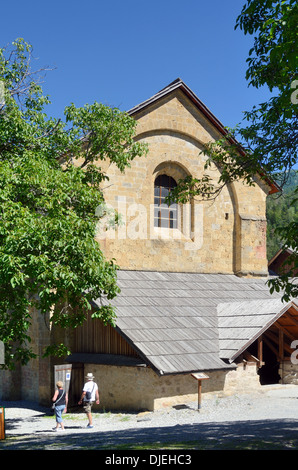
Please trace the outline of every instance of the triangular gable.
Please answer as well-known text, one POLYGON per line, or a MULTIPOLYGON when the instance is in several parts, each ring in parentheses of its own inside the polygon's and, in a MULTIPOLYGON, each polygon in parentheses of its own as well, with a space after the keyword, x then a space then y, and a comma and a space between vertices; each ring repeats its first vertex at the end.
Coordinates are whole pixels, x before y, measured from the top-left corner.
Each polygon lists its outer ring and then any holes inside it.
POLYGON ((178 78, 150 98, 139 104, 134 107, 128 111, 128 114, 133 115, 166 96, 178 89, 182 91, 204 115, 219 131, 221 134, 225 135, 227 134, 227 130, 224 126, 209 109, 193 92, 180 78, 178 78))
POLYGON ((285 305, 280 299, 269 299, 263 300, 222 303, 217 306, 218 316, 218 324, 220 353, 220 357, 231 362, 233 361, 248 348, 251 344, 267 330, 293 306, 297 308, 294 302, 290 302, 285 305))
MULTIPOLYGON (((143 111, 152 104, 156 103, 163 98, 177 90, 179 90, 185 94, 204 117, 219 131, 222 136, 226 136, 228 134, 228 130, 225 127, 210 110, 195 94, 179 77, 150 98, 139 104, 134 107, 127 112, 132 116, 136 116, 139 112, 143 111)), ((270 177, 266 176, 265 179, 268 185, 271 187, 270 194, 276 193, 281 191, 281 189, 270 177)), ((230 139, 232 144, 237 144, 241 153, 245 155, 244 149, 242 149, 240 144, 233 139, 230 139)))
POLYGON ((294 269, 294 254, 296 256, 298 255, 292 247, 284 247, 277 251, 277 253, 272 257, 268 263, 268 269, 270 273, 279 275, 283 274, 287 272, 292 276, 294 276, 298 273, 298 269, 294 269), (293 268, 295 272, 292 272, 293 268))

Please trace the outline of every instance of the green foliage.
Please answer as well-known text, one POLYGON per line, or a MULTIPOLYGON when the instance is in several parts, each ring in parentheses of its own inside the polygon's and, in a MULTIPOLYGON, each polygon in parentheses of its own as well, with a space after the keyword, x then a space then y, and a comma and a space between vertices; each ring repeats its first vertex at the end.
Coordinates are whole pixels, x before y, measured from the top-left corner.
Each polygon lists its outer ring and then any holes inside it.
POLYGON ((283 249, 289 247, 292 249, 292 253, 287 257, 286 264, 291 269, 288 269, 282 274, 269 280, 268 283, 271 293, 274 291, 278 292, 282 292, 282 301, 288 302, 294 298, 298 298, 298 288, 297 279, 298 267, 297 244, 298 222, 296 217, 296 220, 292 222, 288 223, 286 227, 280 227, 276 230, 278 234, 284 241, 282 247, 283 249))
POLYGON ((279 198, 272 197, 267 199, 267 219, 268 223, 267 234, 267 243, 269 258, 275 254, 280 249, 290 248, 292 252, 286 259, 287 268, 284 273, 272 279, 268 282, 271 292, 275 291, 282 292, 282 299, 287 302, 294 298, 298 297, 298 289, 297 280, 298 266, 297 245, 298 223, 298 171, 295 171, 284 188, 284 195, 279 198))
POLYGON ((283 192, 278 195, 274 194, 267 197, 267 252, 268 260, 270 260, 284 244, 285 240, 279 233, 279 231, 290 224, 298 222, 298 208, 297 193, 296 193, 298 185, 298 173, 296 170, 290 177, 287 183, 284 185, 283 192))
POLYGON ((254 35, 254 45, 249 52, 249 56, 247 60, 248 66, 246 77, 250 85, 256 87, 267 86, 273 95, 268 101, 256 106, 251 110, 245 113, 245 120, 249 122, 245 128, 244 122, 238 136, 246 147, 251 151, 252 158, 256 161, 270 174, 281 170, 285 173, 293 167, 297 161, 298 125, 298 109, 297 102, 292 99, 294 82, 298 77, 298 5, 296 0, 284 0, 280 1, 266 0, 249 0, 238 17, 236 26, 242 29, 244 33, 254 35))
POLYGON ((271 0, 249 0, 244 6, 237 20, 235 28, 240 28, 246 34, 254 35, 254 45, 249 52, 247 62, 248 66, 246 75, 249 85, 256 87, 267 86, 272 93, 272 97, 266 102, 260 104, 245 112, 243 122, 234 129, 227 129, 226 134, 216 142, 210 143, 205 147, 205 153, 208 158, 205 168, 206 172, 211 161, 217 165, 221 173, 218 183, 211 180, 207 172, 201 178, 195 179, 189 178, 184 182, 180 181, 175 193, 176 200, 185 200, 185 196, 191 197, 200 196, 213 198, 219 193, 223 186, 240 178, 247 184, 254 184, 254 175, 259 174, 264 176, 279 173, 281 186, 286 182, 289 172, 297 162, 298 134, 298 100, 293 98, 293 86, 298 85, 298 5, 296 0, 283 0, 278 2, 271 0))
MULTIPOLYGON (((94 237, 99 218, 97 207, 104 203, 101 184, 107 178, 98 162, 108 160, 123 172, 132 159, 145 153, 146 148, 133 140, 136 123, 128 114, 96 103, 78 109, 72 104, 65 109, 65 122, 48 117, 44 111, 45 105, 49 103, 30 68, 32 47, 20 38, 7 49, 0 49, 0 82, 4 91, 4 99, 0 103, 0 338, 5 344, 7 368, 18 360, 25 364, 34 355, 31 349, 28 331, 31 321, 32 307, 37 308, 43 316, 52 310, 51 323, 66 328, 74 328, 82 324, 93 299, 104 297, 111 300, 118 292, 116 266, 113 260, 105 259, 94 237)), ((99 310, 96 315, 106 323, 114 323, 115 311, 108 305, 99 310)), ((56 350, 65 351, 61 345, 56 350)), ((54 352, 52 347, 47 353, 54 352)))
MULTIPOLYGON (((297 99, 293 99, 293 87, 298 77, 298 5, 296 0, 282 0, 278 1, 268 0, 249 0, 242 10, 241 14, 238 18, 236 27, 240 27, 246 34, 254 34, 254 47, 249 51, 248 66, 246 77, 250 85, 258 87, 266 85, 273 94, 272 98, 266 102, 254 107, 251 111, 245 113, 245 118, 248 122, 247 127, 243 126, 240 131, 240 137, 248 149, 253 160, 258 162, 264 168, 267 173, 275 176, 279 171, 279 182, 283 186, 297 161, 298 135, 298 104, 297 99)), ((295 189, 274 205, 273 201, 269 199, 267 213, 270 220, 274 219, 274 229, 269 222, 269 241, 273 228, 275 240, 282 243, 282 247, 290 247, 294 250, 291 258, 294 268, 289 272, 269 282, 271 291, 283 292, 283 300, 288 301, 292 297, 297 297, 298 291, 294 280, 297 261, 298 242, 297 237, 298 230, 297 211, 297 178, 295 189)), ((269 246, 269 255, 272 253, 274 247, 269 246)))
POLYGON ((241 146, 235 139, 235 130, 231 129, 226 129, 226 134, 219 140, 205 144, 203 153, 207 157, 204 166, 204 172, 201 178, 194 178, 190 175, 184 179, 179 180, 177 186, 173 189, 167 199, 168 203, 174 202, 185 203, 192 198, 199 198, 203 200, 208 200, 215 199, 227 184, 237 180, 242 179, 247 185, 255 185, 254 175, 261 170, 260 164, 256 162, 246 154, 241 146), (212 171, 207 171, 212 168, 212 164, 216 165, 220 172, 219 178, 215 179, 212 175, 212 171))
POLYGON ((254 45, 249 52, 249 57, 247 60, 248 66, 246 77, 250 85, 258 88, 263 85, 267 85, 272 92, 275 87, 282 92, 289 89, 289 85, 295 78, 295 72, 297 69, 298 40, 297 33, 297 26, 298 8, 296 0, 250 0, 244 5, 235 25, 243 30, 244 34, 249 34, 254 36, 254 45))
MULTIPOLYGON (((225 135, 217 141, 207 144, 204 152, 208 156, 202 178, 189 178, 180 182, 171 195, 171 201, 185 202, 194 196, 209 200, 216 197, 225 185, 239 179, 249 185, 253 185, 256 173, 263 178, 274 177, 282 188, 285 184, 293 168, 297 163, 298 135, 298 101, 297 96, 298 78, 298 5, 296 0, 248 0, 237 19, 235 28, 240 28, 243 32, 254 36, 254 44, 248 53, 246 78, 250 86, 258 87, 267 86, 273 96, 266 102, 260 104, 245 112, 243 122, 233 130, 227 129, 225 135), (207 171, 212 162, 220 170, 220 178, 215 182, 207 171)), ((285 199, 280 199, 277 207, 269 201, 268 214, 272 221, 276 217, 283 226, 278 229, 269 225, 269 233, 270 237, 269 252, 272 253, 279 241, 294 248, 294 258, 298 250, 296 208, 294 201, 287 209, 285 199), (271 237, 274 228, 274 243, 271 237)), ((285 282, 284 287, 288 294, 297 295, 297 291, 285 282)))

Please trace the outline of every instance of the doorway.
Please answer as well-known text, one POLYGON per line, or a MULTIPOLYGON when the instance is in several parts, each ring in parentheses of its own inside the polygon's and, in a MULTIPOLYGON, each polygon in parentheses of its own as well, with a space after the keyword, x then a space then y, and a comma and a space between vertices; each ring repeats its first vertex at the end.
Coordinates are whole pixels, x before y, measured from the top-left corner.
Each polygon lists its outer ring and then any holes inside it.
MULTIPOLYGON (((275 354, 268 346, 264 341, 263 348, 263 361, 265 364, 261 366, 258 370, 258 374, 260 378, 260 385, 266 385, 280 383, 281 376, 278 374, 279 368, 279 362, 275 354)), ((258 345, 256 340, 247 350, 251 354, 256 357, 258 357, 258 345)))
POLYGON ((78 402, 81 396, 82 390, 84 383, 84 364, 80 363, 73 363, 72 366, 72 374, 70 383, 69 394, 69 404, 71 408, 77 408, 78 406, 78 402))
POLYGON ((54 377, 55 385, 58 380, 63 382, 65 390, 68 394, 68 404, 69 408, 74 408, 78 406, 78 402, 80 398, 84 382, 84 365, 81 363, 75 363, 71 364, 54 365, 54 377))

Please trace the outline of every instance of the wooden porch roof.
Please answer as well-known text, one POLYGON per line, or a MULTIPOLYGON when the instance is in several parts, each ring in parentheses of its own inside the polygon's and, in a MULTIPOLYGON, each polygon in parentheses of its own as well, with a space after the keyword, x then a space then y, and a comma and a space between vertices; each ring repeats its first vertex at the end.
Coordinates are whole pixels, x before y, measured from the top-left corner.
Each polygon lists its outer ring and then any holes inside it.
POLYGON ((293 301, 286 304, 282 303, 280 299, 267 299, 262 300, 226 303, 218 305, 218 325, 220 349, 220 357, 228 360, 232 362, 258 338, 269 330, 273 326, 281 328, 293 339, 298 337, 298 308, 293 301))

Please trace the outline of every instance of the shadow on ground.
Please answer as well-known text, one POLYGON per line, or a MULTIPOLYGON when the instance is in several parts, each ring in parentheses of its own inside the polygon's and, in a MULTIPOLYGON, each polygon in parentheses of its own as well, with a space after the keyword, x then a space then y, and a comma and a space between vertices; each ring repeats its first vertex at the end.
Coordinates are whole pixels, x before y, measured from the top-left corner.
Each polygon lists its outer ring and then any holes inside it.
POLYGON ((293 450, 298 449, 298 420, 261 420, 259 421, 244 421, 217 423, 207 423, 178 425, 169 427, 155 427, 103 432, 97 429, 79 432, 75 425, 72 429, 71 425, 67 427, 65 433, 51 433, 39 432, 29 435, 12 435, 0 442, 0 450, 83 450, 164 449, 185 449, 218 450, 227 449, 240 450, 244 449, 255 450, 269 449, 286 450, 293 450))

